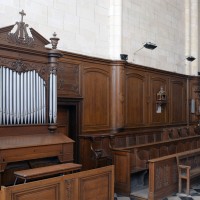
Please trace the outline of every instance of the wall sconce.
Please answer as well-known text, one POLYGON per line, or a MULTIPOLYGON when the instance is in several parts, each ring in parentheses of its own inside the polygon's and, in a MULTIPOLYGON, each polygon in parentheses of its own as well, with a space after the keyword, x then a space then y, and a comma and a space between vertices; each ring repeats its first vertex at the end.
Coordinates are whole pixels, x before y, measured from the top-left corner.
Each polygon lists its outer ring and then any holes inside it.
POLYGON ((121 61, 122 60, 127 61, 128 59, 128 55, 126 54, 120 54, 121 61))
POLYGON ((162 111, 162 107, 167 103, 167 99, 166 92, 164 91, 162 86, 161 85, 160 90, 157 94, 156 97, 156 113, 161 113, 162 111))
POLYGON ((144 45, 145 48, 152 50, 156 48, 157 46, 157 45, 150 42, 146 43, 144 45))
POLYGON ((189 57, 186 57, 182 60, 180 61, 176 64, 177 66, 182 63, 185 59, 190 62, 194 61, 196 58, 192 56, 187 56, 189 57))
POLYGON ((187 59, 187 60, 191 62, 195 60, 196 58, 192 56, 189 56, 185 58, 187 59))
POLYGON ((157 47, 157 45, 150 42, 148 42, 144 44, 142 48, 139 49, 134 52, 134 55, 137 55, 135 54, 144 48, 148 49, 153 50, 157 47))

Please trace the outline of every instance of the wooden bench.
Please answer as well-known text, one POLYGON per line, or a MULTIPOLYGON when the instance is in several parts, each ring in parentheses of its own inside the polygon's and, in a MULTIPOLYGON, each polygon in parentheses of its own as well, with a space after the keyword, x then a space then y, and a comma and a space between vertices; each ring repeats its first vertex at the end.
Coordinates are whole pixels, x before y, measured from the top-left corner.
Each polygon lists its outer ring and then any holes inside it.
MULTIPOLYGON (((154 159, 149 160, 149 191, 148 200, 157 200, 164 199, 164 197, 169 196, 173 194, 178 192, 180 186, 179 184, 179 180, 180 176, 178 172, 178 168, 180 165, 184 166, 188 166, 188 170, 190 168, 188 181, 190 181, 194 178, 200 176, 200 148, 199 148, 192 150, 174 154, 154 159)), ((187 174, 185 173, 184 174, 180 174, 184 176, 187 174)), ((188 184, 188 188, 190 187, 188 184)))
POLYGON ((179 193, 181 193, 182 189, 182 180, 186 180, 186 194, 189 195, 190 187, 190 183, 191 179, 195 178, 196 177, 200 176, 200 152, 194 152, 190 151, 186 154, 183 154, 177 155, 176 159, 177 159, 178 172, 179 180, 179 193))
POLYGON ((103 133, 87 134, 83 134, 79 136, 81 141, 81 149, 85 152, 91 152, 91 156, 86 156, 82 158, 82 163, 85 169, 101 167, 112 163, 112 153, 111 148, 122 148, 137 145, 147 144, 157 142, 170 140, 187 137, 197 135, 195 131, 195 126, 177 126, 175 127, 171 127, 151 129, 137 130, 137 129, 129 131, 123 131, 116 133, 103 133))
POLYGON ((195 135, 176 139, 157 142, 147 144, 137 145, 121 148, 112 148, 113 158, 113 162, 115 166, 115 188, 117 193, 128 195, 130 194, 131 182, 130 177, 134 174, 141 172, 141 177, 137 176, 138 182, 136 179, 136 182, 142 183, 142 180, 149 167, 148 164, 148 160, 157 158, 190 150, 200 148, 200 135, 195 135))
POLYGON ((45 177, 52 175, 60 174, 64 174, 68 172, 72 172, 75 171, 80 170, 82 166, 81 164, 69 163, 62 163, 64 164, 60 164, 48 166, 36 168, 24 170, 14 172, 14 174, 16 177, 14 184, 14 185, 16 184, 18 179, 23 179, 24 181, 25 184, 27 180, 38 178, 45 177))

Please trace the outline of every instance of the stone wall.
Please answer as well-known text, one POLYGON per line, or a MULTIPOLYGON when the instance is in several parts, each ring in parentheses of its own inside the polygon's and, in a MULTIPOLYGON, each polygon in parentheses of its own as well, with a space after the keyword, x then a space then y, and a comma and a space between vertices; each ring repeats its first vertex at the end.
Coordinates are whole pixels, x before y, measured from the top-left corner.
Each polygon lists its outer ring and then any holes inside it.
POLYGON ((61 40, 58 48, 67 51, 97 57, 113 59, 120 59, 120 53, 128 54, 129 58, 128 62, 132 62, 138 64, 183 74, 197 75, 198 70, 199 44, 198 14, 199 6, 198 0, 30 0, 0 0, 1 11, 0 12, 0 27, 10 25, 21 19, 18 12, 24 9, 27 16, 23 19, 47 39, 51 37, 55 30, 61 40), (143 49, 134 54, 134 52, 141 48, 145 42, 151 42, 156 43, 158 47, 154 50, 143 49), (191 55, 197 58, 194 62, 190 63, 184 58, 191 55))

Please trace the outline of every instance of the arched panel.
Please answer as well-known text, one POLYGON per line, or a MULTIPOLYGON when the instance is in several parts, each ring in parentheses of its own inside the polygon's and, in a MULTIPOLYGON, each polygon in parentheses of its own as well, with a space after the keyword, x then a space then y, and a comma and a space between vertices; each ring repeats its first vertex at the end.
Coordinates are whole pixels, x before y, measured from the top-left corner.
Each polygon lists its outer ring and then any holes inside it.
POLYGON ((183 80, 172 80, 171 83, 171 107, 170 111, 171 115, 171 123, 181 123, 186 122, 186 82, 183 80))
POLYGON ((146 89, 146 86, 145 81, 146 83, 145 75, 134 73, 128 73, 126 77, 126 91, 125 96, 126 94, 125 100, 126 98, 125 109, 125 126, 128 128, 145 124, 145 114, 146 106, 145 101, 146 97, 145 93, 146 89))
POLYGON ((110 101, 110 81, 109 72, 98 68, 92 69, 94 68, 88 68, 84 70, 84 74, 83 83, 84 87, 83 91, 84 95, 84 100, 83 102, 84 106, 83 115, 83 129, 86 130, 96 129, 98 129, 96 130, 109 128, 110 124, 110 105, 109 107, 110 101))

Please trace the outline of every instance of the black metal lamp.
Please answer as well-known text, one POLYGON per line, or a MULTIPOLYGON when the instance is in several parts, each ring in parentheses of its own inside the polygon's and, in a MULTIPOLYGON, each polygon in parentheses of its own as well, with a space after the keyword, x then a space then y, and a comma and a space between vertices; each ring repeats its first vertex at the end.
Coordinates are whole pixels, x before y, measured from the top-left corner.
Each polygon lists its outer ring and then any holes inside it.
POLYGON ((157 46, 157 45, 150 42, 146 43, 144 45, 145 48, 152 50, 156 48, 157 46))
POLYGON ((195 60, 196 58, 192 56, 189 56, 185 58, 187 59, 187 60, 191 62, 195 60))
POLYGON ((127 61, 128 59, 128 55, 126 54, 120 54, 121 61, 122 60, 127 61))
POLYGON ((134 55, 139 51, 144 48, 152 50, 153 50, 158 46, 156 44, 149 42, 146 43, 142 46, 144 47, 142 47, 136 51, 135 50, 134 55))

